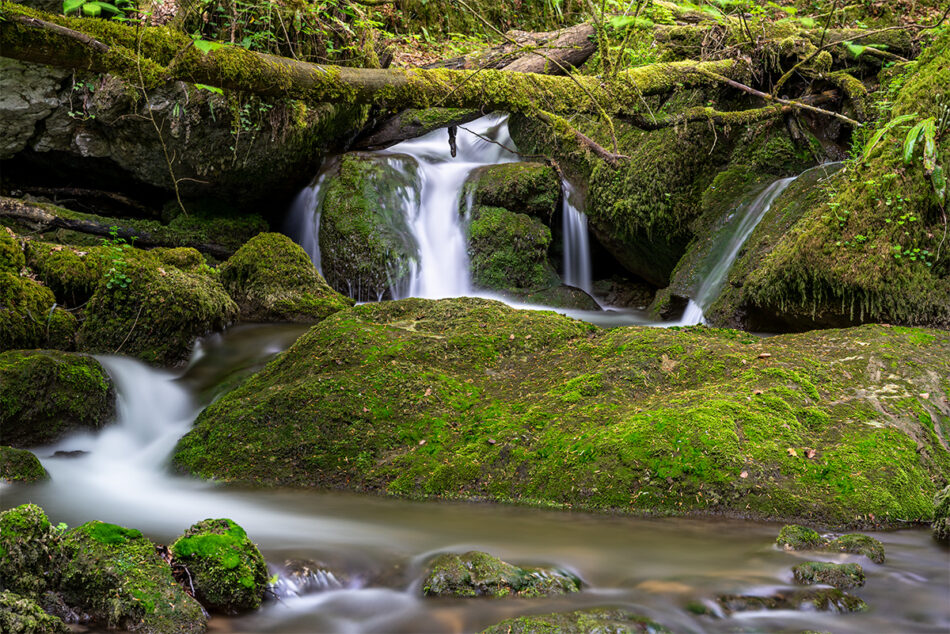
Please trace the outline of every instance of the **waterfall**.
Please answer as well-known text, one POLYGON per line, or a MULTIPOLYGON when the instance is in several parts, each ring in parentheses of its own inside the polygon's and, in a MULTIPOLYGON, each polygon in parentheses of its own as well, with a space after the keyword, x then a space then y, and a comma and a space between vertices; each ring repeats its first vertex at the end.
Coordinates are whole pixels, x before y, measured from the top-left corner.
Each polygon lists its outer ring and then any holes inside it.
POLYGON ((284 224, 284 232, 302 247, 310 257, 318 271, 322 273, 319 240, 319 227, 321 210, 326 191, 325 186, 328 176, 332 174, 334 161, 326 161, 321 167, 315 180, 298 194, 292 204, 284 224))
POLYGON ((591 264, 588 230, 588 221, 586 216, 578 207, 580 200, 580 195, 566 179, 563 184, 563 267, 564 283, 581 289, 588 293, 592 291, 591 264))

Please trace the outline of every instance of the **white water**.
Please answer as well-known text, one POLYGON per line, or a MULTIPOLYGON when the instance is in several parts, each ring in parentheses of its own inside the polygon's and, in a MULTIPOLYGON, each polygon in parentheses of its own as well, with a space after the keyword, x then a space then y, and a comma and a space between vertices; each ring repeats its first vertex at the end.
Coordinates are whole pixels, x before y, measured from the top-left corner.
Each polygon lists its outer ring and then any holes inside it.
POLYGON ((580 193, 566 180, 563 184, 563 216, 562 220, 563 236, 563 275, 565 284, 579 288, 590 294, 592 290, 591 258, 590 253, 588 227, 588 220, 585 214, 578 209, 580 193))
POLYGON ((293 201, 284 226, 285 233, 296 241, 308 254, 318 271, 322 271, 319 241, 319 232, 321 211, 326 192, 325 187, 326 181, 332 172, 329 165, 324 164, 320 170, 314 182, 303 189, 293 201))

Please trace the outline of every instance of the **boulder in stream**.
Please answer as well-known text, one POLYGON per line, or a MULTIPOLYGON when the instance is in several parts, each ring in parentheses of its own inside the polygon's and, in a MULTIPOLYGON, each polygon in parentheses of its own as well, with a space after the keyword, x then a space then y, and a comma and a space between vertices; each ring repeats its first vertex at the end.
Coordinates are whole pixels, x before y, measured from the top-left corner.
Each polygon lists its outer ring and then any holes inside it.
POLYGON ((790 610, 846 613, 851 612, 859 612, 867 610, 867 604, 860 598, 843 592, 835 588, 826 589, 799 589, 781 590, 769 595, 721 595, 715 600, 719 607, 727 614, 768 610, 790 610))
POLYGON ((36 601, 9 591, 0 591, 0 632, 12 634, 66 634, 71 631, 61 619, 46 613, 36 601))
POLYGON ((229 519, 206 519, 192 526, 170 546, 176 564, 184 565, 188 569, 198 599, 207 609, 228 614, 234 614, 258 608, 262 602, 268 581, 267 567, 260 552, 241 527, 229 519))
POLYGON ((521 213, 537 218, 547 225, 551 225, 561 195, 559 178, 553 168, 542 163, 526 162, 517 162, 483 166, 472 171, 467 180, 463 192, 463 212, 465 199, 470 195, 474 207, 483 206, 504 208, 514 213, 521 213))
POLYGON ((59 567, 63 561, 59 532, 50 523, 43 510, 34 504, 23 504, 0 513, 0 590, 7 590, 31 598, 37 598, 44 592, 57 586, 59 578, 59 567))
POLYGON ((27 483, 48 479, 49 475, 36 456, 29 451, 6 446, 0 446, 0 481, 17 481, 27 483))
POLYGON ((560 281, 550 264, 547 255, 551 239, 551 230, 535 218, 522 213, 514 213, 499 207, 483 207, 474 208, 469 226, 469 251, 472 280, 476 286, 487 289, 504 291, 529 290, 539 290, 558 286, 560 281))
POLYGON ((425 596, 436 597, 473 597, 500 598, 513 597, 528 598, 560 595, 580 591, 581 581, 577 576, 564 570, 552 568, 522 568, 503 561, 484 552, 471 551, 463 554, 441 554, 431 562, 422 584, 422 591, 425 596))
POLYGON ((782 528, 776 541, 777 544, 786 550, 796 551, 807 550, 817 550, 834 551, 865 556, 877 565, 885 562, 885 550, 883 544, 878 540, 869 536, 857 533, 846 534, 832 538, 823 536, 811 529, 797 525, 787 525, 782 528))
POLYGON ((792 570, 795 580, 804 585, 824 584, 832 586, 840 590, 847 590, 865 585, 865 575, 863 569, 859 564, 853 563, 840 564, 812 561, 796 565, 792 570))
POLYGON ((883 564, 885 560, 885 550, 883 545, 879 540, 863 534, 852 533, 839 536, 829 542, 827 546, 828 550, 838 551, 853 554, 862 555, 866 557, 876 564, 883 564))
POLYGON ((669 632, 667 628, 646 617, 632 613, 623 609, 598 608, 594 609, 510 618, 483 630, 480 634, 552 634, 556 632, 560 634, 586 634, 594 632, 608 634, 663 634, 669 632))
POLYGON ((934 502, 935 510, 932 525, 932 534, 937 541, 946 542, 950 542, 950 484, 935 495, 934 502))

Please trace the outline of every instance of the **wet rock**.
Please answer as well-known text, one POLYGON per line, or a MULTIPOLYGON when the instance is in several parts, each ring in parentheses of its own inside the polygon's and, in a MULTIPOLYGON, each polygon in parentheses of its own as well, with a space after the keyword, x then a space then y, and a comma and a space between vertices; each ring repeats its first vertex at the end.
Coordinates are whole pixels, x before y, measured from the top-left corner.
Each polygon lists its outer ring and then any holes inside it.
POLYGON ((950 486, 947 486, 935 495, 934 502, 935 511, 932 526, 932 532, 933 536, 937 541, 950 542, 950 486))
POLYGON ((559 285, 559 279, 548 261, 547 253, 551 240, 551 231, 538 220, 527 215, 515 213, 496 207, 479 207, 473 210, 469 231, 469 251, 472 280, 476 286, 491 290, 544 289, 559 285))
POLYGON ((51 457, 61 459, 69 459, 78 458, 82 456, 87 455, 89 452, 81 450, 74 450, 66 451, 60 450, 54 452, 51 457))
POLYGON ((592 292, 608 306, 618 307, 645 308, 651 304, 655 295, 655 290, 647 284, 618 276, 612 278, 594 281, 592 292))
POLYGON ((796 581, 801 584, 806 585, 824 584, 832 586, 840 590, 846 590, 863 586, 865 582, 865 575, 863 569, 860 565, 853 563, 838 564, 823 562, 806 562, 793 567, 792 571, 796 581))
POLYGON ((425 596, 444 597, 485 597, 490 598, 521 597, 525 598, 560 595, 579 591, 581 586, 580 579, 567 571, 550 568, 520 568, 482 552, 472 551, 460 555, 444 553, 433 560, 423 581, 422 589, 425 596))
POLYGON ((27 483, 48 479, 49 475, 36 456, 27 450, 14 448, 7 446, 0 446, 0 480, 11 481, 17 481, 27 483))
POLYGON ((27 597, 36 598, 48 589, 58 586, 58 568, 63 559, 59 533, 51 524, 41 508, 32 504, 25 504, 0 513, 0 589, 8 590, 27 597))
POLYGON ((790 610, 846 613, 865 611, 868 606, 862 599, 835 589, 783 590, 767 596, 741 595, 722 595, 715 599, 720 608, 727 614, 756 611, 773 610, 790 610))
POLYGON ((871 537, 860 534, 846 534, 838 537, 830 541, 827 545, 827 549, 837 551, 861 555, 865 556, 873 562, 877 564, 883 564, 885 560, 885 550, 883 544, 879 541, 871 537))
POLYGON ((602 310, 597 301, 585 291, 575 287, 563 284, 551 288, 515 296, 517 300, 529 304, 534 304, 556 308, 592 311, 598 311, 602 310))
POLYGON ((70 630, 60 618, 46 613, 41 606, 31 599, 8 591, 1 591, 0 596, 0 631, 11 634, 51 634, 68 633, 70 630))
POLYGON ((155 545, 136 530, 97 521, 92 521, 68 531, 63 540, 66 562, 62 569, 61 592, 67 604, 88 612, 94 622, 101 626, 151 634, 188 634, 204 632, 207 618, 200 604, 187 594, 174 580, 169 566, 157 553, 155 545))
POLYGON ((292 321, 317 322, 335 312, 351 306, 353 302, 332 289, 318 272, 303 249, 284 235, 273 233, 262 233, 251 239, 220 267, 221 279, 229 293, 241 309, 241 318, 251 321, 292 321))
POLYGON ((265 562, 256 545, 250 541, 242 528, 229 519, 206 519, 192 526, 170 546, 176 564, 185 565, 190 573, 197 599, 208 609, 227 614, 234 614, 258 608, 261 604, 267 586, 268 576, 265 562))
POLYGON ((48 350, 15 350, 0 353, 0 441, 15 447, 23 447, 53 442, 69 431, 77 429, 98 429, 111 420, 115 413, 115 391, 111 380, 97 360, 89 356, 48 350))
POLYGON ((782 528, 776 541, 777 544, 786 550, 800 550, 819 549, 828 542, 822 536, 812 529, 798 525, 787 525, 782 528))
POLYGON ((474 207, 483 206, 503 208, 514 213, 526 214, 537 218, 547 225, 551 224, 560 196, 560 182, 556 173, 551 167, 543 163, 521 162, 483 166, 472 171, 463 189, 463 208, 466 197, 470 195, 474 207))
POLYGON ((284 576, 293 586, 297 594, 313 593, 341 589, 349 585, 350 580, 348 574, 334 570, 323 562, 311 560, 296 559, 286 561, 284 565, 284 576))
POLYGON ((658 634, 669 632, 667 628, 645 617, 620 609, 602 609, 581 610, 570 612, 511 618, 483 630, 480 634, 550 634, 555 632, 563 634, 584 634, 595 632, 614 634, 639 634, 643 633, 658 634))

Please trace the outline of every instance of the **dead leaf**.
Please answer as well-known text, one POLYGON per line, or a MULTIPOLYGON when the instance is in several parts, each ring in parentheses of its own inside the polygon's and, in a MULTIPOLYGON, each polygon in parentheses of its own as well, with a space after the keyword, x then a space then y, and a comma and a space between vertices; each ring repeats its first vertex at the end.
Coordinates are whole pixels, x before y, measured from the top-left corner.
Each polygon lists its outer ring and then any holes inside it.
POLYGON ((515 339, 515 335, 513 334, 512 334, 509 336, 509 340, 513 340, 515 339))
POLYGON ((816 450, 809 448, 807 448, 805 452, 805 456, 809 459, 813 459, 816 455, 817 454, 816 450))
POLYGON ((744 479, 748 477, 748 472, 746 471, 744 471, 740 473, 740 478, 742 478, 744 479))
POLYGON ((487 440, 488 444, 493 445, 497 444, 496 443, 495 439, 491 438, 488 438, 487 440))
POLYGON ((418 444, 420 445, 418 446, 422 446, 426 444, 426 440, 424 439, 422 440, 420 440, 418 444))
POLYGON ((767 359, 771 357, 772 355, 769 353, 762 353, 758 355, 759 360, 760 359, 767 359))
POLYGON ((798 455, 797 451, 793 448, 788 448, 787 451, 788 455, 795 457, 799 456, 798 455))
POLYGON ((431 395, 433 389, 429 388, 425 391, 424 396, 426 396, 427 397, 431 395))
POLYGON ((761 395, 763 393, 762 390, 756 390, 752 393, 755 395, 761 395))
POLYGON ((661 361, 660 366, 662 371, 666 373, 672 372, 675 367, 677 363, 669 358, 666 354, 661 356, 661 361))

